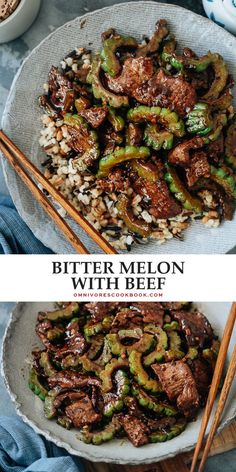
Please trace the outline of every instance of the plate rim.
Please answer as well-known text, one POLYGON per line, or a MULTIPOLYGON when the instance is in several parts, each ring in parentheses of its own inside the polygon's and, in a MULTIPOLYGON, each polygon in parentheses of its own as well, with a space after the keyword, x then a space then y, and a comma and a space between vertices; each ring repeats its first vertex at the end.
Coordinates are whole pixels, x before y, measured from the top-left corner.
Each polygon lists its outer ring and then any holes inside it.
MULTIPOLYGON (((21 404, 17 401, 17 397, 12 390, 8 379, 7 364, 7 356, 6 352, 8 347, 8 343, 11 337, 12 328, 18 320, 25 305, 33 302, 17 302, 11 311, 4 335, 0 353, 1 367, 1 374, 8 393, 14 405, 17 415, 37 433, 44 436, 48 441, 52 442, 58 446, 63 448, 70 454, 95 462, 102 461, 102 462, 118 464, 122 465, 127 464, 131 465, 148 464, 165 460, 174 457, 179 454, 193 450, 194 447, 197 441, 197 436, 193 445, 186 446, 178 449, 178 451, 165 454, 160 457, 140 459, 130 461, 125 459, 111 459, 101 454, 102 450, 100 449, 97 450, 98 454, 90 451, 86 452, 85 451, 81 452, 79 449, 75 449, 55 435, 39 427, 35 421, 30 419, 22 410, 21 404)), ((236 415, 236 400, 233 404, 233 413, 225 421, 221 423, 217 429, 217 434, 219 433, 235 419, 236 415)))

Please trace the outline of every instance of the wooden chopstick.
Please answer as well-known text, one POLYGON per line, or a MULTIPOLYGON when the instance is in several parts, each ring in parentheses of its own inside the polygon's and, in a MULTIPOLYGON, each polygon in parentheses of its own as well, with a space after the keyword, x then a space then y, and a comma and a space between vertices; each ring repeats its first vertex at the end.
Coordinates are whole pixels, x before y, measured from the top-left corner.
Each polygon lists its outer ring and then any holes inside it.
POLYGON ((63 195, 51 184, 37 168, 23 153, 11 140, 1 129, 0 131, 0 139, 9 149, 14 155, 17 159, 32 175, 64 209, 73 220, 82 227, 82 228, 95 242, 105 253, 110 254, 117 254, 117 252, 109 243, 106 239, 102 237, 100 233, 83 217, 69 201, 65 199, 63 195))
POLYGON ((212 442, 222 414, 230 389, 232 383, 234 379, 236 371, 236 345, 234 348, 233 354, 231 359, 220 396, 216 412, 214 418, 207 440, 199 467, 198 472, 203 472, 204 466, 207 459, 212 442))
POLYGON ((232 303, 230 311, 224 331, 218 356, 211 385, 208 397, 207 402, 203 416, 199 434, 192 461, 190 472, 194 472, 198 457, 202 444, 207 426, 213 406, 220 382, 225 361, 230 340, 235 321, 236 315, 236 302, 232 303))
POLYGON ((71 243, 78 253, 85 254, 90 254, 86 248, 80 240, 56 210, 52 204, 27 173, 23 167, 16 161, 14 157, 2 141, 0 139, 0 148, 1 152, 5 155, 9 162, 37 200, 43 207, 50 217, 52 217, 55 222, 61 230, 65 236, 71 243))

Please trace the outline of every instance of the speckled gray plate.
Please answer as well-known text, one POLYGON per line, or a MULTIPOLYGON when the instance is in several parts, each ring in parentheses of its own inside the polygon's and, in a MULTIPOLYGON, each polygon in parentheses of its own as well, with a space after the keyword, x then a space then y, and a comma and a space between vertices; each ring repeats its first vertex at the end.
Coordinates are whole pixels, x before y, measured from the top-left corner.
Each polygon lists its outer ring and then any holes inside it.
MULTIPOLYGON (((68 23, 55 31, 42 42, 29 56, 24 62, 15 79, 11 89, 4 113, 2 125, 4 129, 16 143, 36 165, 40 166, 43 156, 38 143, 41 125, 40 120, 41 112, 39 108, 37 98, 42 92, 42 85, 47 79, 49 69, 52 64, 57 65, 63 57, 77 46, 89 47, 95 52, 100 46, 100 33, 113 25, 120 33, 134 35, 140 40, 143 34, 147 35, 154 31, 155 24, 158 18, 167 18, 171 31, 175 33, 180 45, 191 47, 200 55, 206 53, 210 49, 223 55, 229 65, 230 71, 236 78, 236 38, 212 22, 183 8, 174 5, 145 1, 119 4, 87 14, 68 23)), ((174 239, 161 246, 157 246, 155 242, 135 247, 134 252, 139 253, 208 253, 224 253, 231 249, 236 243, 236 216, 233 222, 224 222, 218 229, 211 229, 203 226, 200 222, 196 222, 185 232, 184 242, 174 239)), ((4 161, 4 167, 7 184, 18 211, 37 237, 46 245, 58 253, 74 253, 74 249, 63 237, 41 207, 36 202, 28 191, 8 165, 4 161)), ((92 253, 100 252, 98 248, 83 232, 75 223, 71 222, 72 227, 92 253)))
MULTIPOLYGON (((67 431, 55 423, 44 418, 42 401, 30 391, 27 385, 29 363, 32 349, 40 345, 35 333, 35 325, 37 312, 50 308, 52 303, 19 303, 11 316, 5 335, 2 352, 2 371, 7 389, 10 394, 19 415, 37 432, 44 435, 47 439, 66 449, 71 453, 81 456, 93 461, 102 461, 123 464, 128 463, 133 464, 150 463, 162 460, 193 448, 196 442, 200 425, 201 414, 196 421, 189 424, 184 432, 178 437, 166 443, 150 444, 137 449, 127 440, 115 440, 100 446, 87 445, 77 439, 75 430, 67 431)), ((206 315, 214 328, 215 332, 221 337, 223 332, 230 304, 226 303, 198 303, 197 305, 206 315)), ((231 389, 229 397, 220 425, 220 430, 236 416, 236 381, 231 389)), ((228 352, 232 353, 233 346, 236 341, 236 334, 235 332, 228 352)))

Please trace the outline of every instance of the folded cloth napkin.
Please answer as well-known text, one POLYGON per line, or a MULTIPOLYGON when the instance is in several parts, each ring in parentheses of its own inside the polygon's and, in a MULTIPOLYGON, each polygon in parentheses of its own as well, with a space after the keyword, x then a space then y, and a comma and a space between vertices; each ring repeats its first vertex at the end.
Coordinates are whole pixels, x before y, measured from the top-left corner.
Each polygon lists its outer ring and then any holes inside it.
POLYGON ((10 197, 6 196, 0 195, 0 254, 50 254, 53 252, 46 247, 38 240, 35 237, 31 231, 23 221, 17 212, 10 197))
POLYGON ((49 442, 37 434, 18 417, 10 417, 0 416, 0 471, 5 472, 84 472, 84 467, 81 461, 76 457, 71 456, 63 449, 49 442))

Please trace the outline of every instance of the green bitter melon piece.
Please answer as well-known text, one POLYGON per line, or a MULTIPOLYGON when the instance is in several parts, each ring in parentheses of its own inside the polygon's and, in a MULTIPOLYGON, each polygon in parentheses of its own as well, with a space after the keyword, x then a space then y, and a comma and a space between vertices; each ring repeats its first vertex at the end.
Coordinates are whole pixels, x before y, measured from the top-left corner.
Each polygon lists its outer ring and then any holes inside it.
POLYGON ((116 55, 117 49, 121 47, 136 47, 137 43, 136 39, 132 37, 115 36, 108 38, 103 41, 103 46, 100 54, 101 60, 101 66, 103 70, 111 76, 114 77, 118 75, 121 69, 121 65, 116 55))
POLYGON ((201 201, 197 198, 192 196, 186 189, 184 185, 178 176, 174 168, 168 165, 167 166, 167 172, 164 177, 169 187, 170 192, 174 194, 175 198, 180 201, 182 205, 185 209, 194 211, 196 213, 202 213, 203 207, 201 201))
POLYGON ((129 364, 128 363, 127 359, 118 358, 118 359, 113 358, 105 367, 104 369, 100 371, 99 376, 102 381, 102 389, 104 393, 111 391, 113 387, 112 378, 113 372, 116 372, 115 371, 123 368, 127 368, 129 364))
POLYGON ((90 444, 99 445, 105 442, 107 442, 113 439, 118 432, 122 429, 121 423, 117 417, 118 416, 113 416, 112 420, 105 426, 103 430, 99 431, 93 432, 90 431, 89 426, 86 426, 82 429, 81 438, 85 443, 90 444))
POLYGON ((172 112, 169 108, 151 107, 141 105, 134 108, 132 108, 128 111, 127 116, 128 121, 131 121, 137 123, 148 121, 154 124, 158 124, 159 123, 164 126, 167 130, 173 134, 178 137, 183 137, 185 134, 185 128, 183 120, 179 118, 176 112, 172 112))
POLYGON ((43 369, 46 376, 49 377, 53 376, 57 374, 57 370, 54 367, 50 359, 49 354, 49 353, 44 351, 43 353, 42 351, 40 358, 39 363, 42 368, 43 369))
POLYGON ((131 389, 132 393, 136 398, 139 404, 143 407, 153 411, 158 414, 164 415, 167 416, 173 416, 177 415, 178 412, 176 408, 163 402, 159 402, 155 399, 150 396, 142 389, 137 386, 138 385, 133 384, 131 389))
POLYGON ((55 322, 59 321, 60 320, 66 320, 70 319, 76 314, 79 312, 79 304, 75 302, 72 302, 67 305, 63 308, 56 310, 52 311, 40 312, 41 319, 44 318, 50 321, 55 322))
POLYGON ((109 107, 108 109, 108 113, 107 118, 108 120, 111 124, 116 132, 118 132, 122 131, 125 125, 125 121, 123 117, 117 114, 117 112, 113 107, 109 107))
POLYGON ((99 56, 95 56, 93 60, 91 70, 87 78, 87 82, 91 84, 94 97, 97 99, 102 99, 103 103, 107 103, 111 106, 115 108, 119 108, 123 106, 128 107, 129 103, 128 97, 123 95, 117 95, 111 92, 103 86, 102 81, 100 77, 101 67, 101 60, 99 56))
POLYGON ((193 134, 197 134, 201 136, 208 134, 213 128, 214 127, 214 123, 211 115, 211 111, 207 103, 198 102, 194 107, 193 110, 188 113, 187 119, 186 123, 188 132, 193 134))
POLYGON ((130 388, 130 383, 127 374, 122 370, 117 370, 114 376, 114 380, 116 384, 116 393, 105 393, 103 397, 104 401, 104 407, 103 414, 108 417, 112 416, 116 411, 121 411, 124 405, 124 398, 128 395, 130 388))
POLYGON ((132 350, 136 350, 138 352, 144 353, 150 350, 154 343, 154 336, 150 334, 146 333, 142 334, 139 340, 131 345, 125 345, 121 343, 119 336, 117 333, 112 333, 107 335, 108 342, 111 350, 112 354, 120 356, 127 353, 128 353, 129 355, 132 350))
POLYGON ((151 147, 155 150, 157 151, 161 149, 162 148, 166 150, 169 150, 173 148, 174 135, 168 131, 163 130, 159 130, 157 125, 152 124, 148 124, 145 129, 144 134, 144 140, 147 146, 151 147))
POLYGON ((186 421, 184 420, 179 420, 177 423, 170 427, 170 428, 169 432, 159 431, 154 432, 149 436, 150 440, 151 443, 162 442, 164 442, 172 439, 182 433, 186 427, 186 421))
POLYGON ((160 384, 157 380, 150 378, 148 374, 144 369, 142 363, 142 354, 134 350, 130 353, 129 358, 129 364, 131 373, 134 375, 139 385, 143 386, 146 390, 153 392, 151 393, 156 393, 162 391, 161 385, 160 384))
POLYGON ((211 175, 211 179, 213 180, 224 189, 226 193, 230 198, 235 199, 236 199, 236 183, 235 179, 233 175, 229 174, 222 168, 217 168, 211 165, 210 170, 211 175))
POLYGON ((29 376, 28 385, 31 390, 32 390, 43 402, 48 394, 48 391, 41 382, 39 377, 36 371, 32 368, 30 371, 29 376))
POLYGON ((105 156, 100 159, 99 164, 98 175, 97 173, 98 178, 106 177, 109 173, 112 168, 117 165, 126 161, 134 159, 144 159, 150 157, 150 151, 148 147, 140 146, 142 147, 132 146, 126 146, 115 151, 111 154, 105 156))
POLYGON ((136 218, 130 208, 130 202, 129 198, 125 195, 124 194, 120 194, 118 198, 117 208, 119 216, 124 222, 129 230, 131 232, 140 234, 143 237, 148 237, 151 233, 151 226, 143 220, 136 218))
POLYGON ((165 356, 165 357, 167 361, 179 359, 183 358, 185 354, 184 353, 181 349, 181 339, 179 335, 176 331, 169 331, 168 333, 169 345, 169 349, 166 351, 165 356))
POLYGON ((146 356, 144 357, 143 362, 145 366, 149 366, 153 363, 155 362, 159 362, 164 358, 165 354, 165 350, 167 349, 168 343, 167 335, 165 332, 161 327, 153 325, 148 325, 145 327, 145 331, 151 332, 156 335, 155 336, 156 340, 156 344, 155 349, 146 356))

